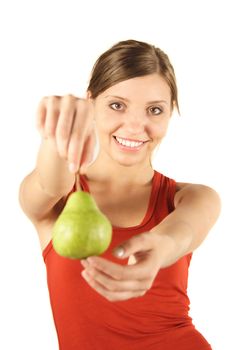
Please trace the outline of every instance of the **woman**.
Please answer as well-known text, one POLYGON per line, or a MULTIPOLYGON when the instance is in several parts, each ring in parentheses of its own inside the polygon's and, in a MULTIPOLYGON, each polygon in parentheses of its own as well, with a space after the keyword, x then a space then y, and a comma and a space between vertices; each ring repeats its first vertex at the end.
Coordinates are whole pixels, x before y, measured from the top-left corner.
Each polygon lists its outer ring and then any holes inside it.
POLYGON ((179 110, 174 70, 166 54, 154 46, 134 40, 129 40, 118 43, 101 55, 93 68, 86 99, 80 99, 71 95, 60 97, 55 96, 43 98, 38 109, 38 127, 43 137, 35 169, 23 180, 20 190, 20 204, 37 229, 46 266, 50 298, 60 349, 65 350, 119 349, 123 350, 156 349, 202 350, 211 348, 207 341, 195 328, 189 315, 189 300, 187 294, 188 269, 192 253, 202 242, 216 221, 220 211, 220 198, 213 189, 203 185, 176 182, 152 168, 150 159, 153 151, 165 136, 174 108, 179 110), (113 228, 113 238, 109 249, 101 256, 79 261, 61 257, 54 251, 51 239, 51 231, 55 221, 63 208, 70 193, 80 188, 91 193, 101 210, 111 221, 113 228), (97 138, 99 145, 98 155, 94 156, 97 138))

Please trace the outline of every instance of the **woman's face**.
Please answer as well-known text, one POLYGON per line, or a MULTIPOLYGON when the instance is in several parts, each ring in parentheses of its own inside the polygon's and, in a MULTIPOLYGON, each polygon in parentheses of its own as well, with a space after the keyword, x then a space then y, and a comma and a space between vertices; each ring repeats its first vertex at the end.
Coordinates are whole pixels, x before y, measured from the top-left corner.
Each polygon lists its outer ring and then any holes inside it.
POLYGON ((160 142, 166 133, 172 111, 170 88, 164 79, 158 74, 153 74, 145 76, 133 78, 119 83, 106 90, 102 93, 93 101, 96 124, 100 145, 100 154, 104 152, 109 158, 123 165, 128 166, 150 162, 150 158, 153 150, 160 142))

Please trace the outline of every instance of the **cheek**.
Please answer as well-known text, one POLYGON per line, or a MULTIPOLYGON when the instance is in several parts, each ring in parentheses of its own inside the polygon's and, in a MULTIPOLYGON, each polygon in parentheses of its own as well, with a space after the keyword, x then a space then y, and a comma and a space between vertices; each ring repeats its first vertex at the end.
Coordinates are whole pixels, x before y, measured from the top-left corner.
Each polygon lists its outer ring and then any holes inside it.
POLYGON ((151 136, 156 138, 161 139, 166 135, 168 127, 168 122, 164 122, 162 123, 154 124, 151 128, 151 136))

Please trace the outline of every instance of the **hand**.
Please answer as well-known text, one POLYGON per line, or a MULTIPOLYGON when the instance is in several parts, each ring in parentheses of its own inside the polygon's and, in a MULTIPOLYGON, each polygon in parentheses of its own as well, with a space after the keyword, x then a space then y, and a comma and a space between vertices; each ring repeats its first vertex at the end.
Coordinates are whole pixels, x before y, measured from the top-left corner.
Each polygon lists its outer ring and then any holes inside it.
POLYGON ((42 136, 53 140, 58 153, 60 157, 68 161, 70 171, 75 173, 80 170, 84 172, 85 169, 93 160, 96 142, 96 134, 94 128, 93 109, 91 100, 81 99, 71 95, 64 96, 52 96, 43 98, 38 107, 37 120, 37 126, 42 136))
POLYGON ((82 264, 85 269, 82 272, 82 276, 92 288, 108 300, 111 301, 119 301, 142 296, 150 289, 157 274, 161 267, 165 267, 167 259, 174 250, 174 243, 171 238, 164 235, 160 235, 153 232, 148 232, 136 236, 125 242, 119 247, 115 249, 114 254, 120 258, 128 258, 133 256, 134 264, 122 265, 111 262, 101 257, 94 256, 81 261, 82 264))

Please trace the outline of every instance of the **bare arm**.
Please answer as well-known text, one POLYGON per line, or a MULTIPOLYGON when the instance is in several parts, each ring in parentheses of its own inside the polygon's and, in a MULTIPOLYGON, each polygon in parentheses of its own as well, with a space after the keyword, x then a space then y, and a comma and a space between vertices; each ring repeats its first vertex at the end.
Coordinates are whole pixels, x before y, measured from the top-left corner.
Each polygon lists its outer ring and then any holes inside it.
POLYGON ((221 205, 219 195, 211 188, 207 186, 195 184, 182 184, 180 183, 174 199, 175 210, 169 215, 157 226, 150 231, 160 235, 165 235, 174 247, 173 252, 163 265, 167 266, 173 263, 181 257, 193 251, 200 246, 215 223, 220 213, 221 205))
POLYGON ((75 181, 75 176, 68 169, 67 161, 61 158, 58 154, 52 141, 48 139, 42 141, 38 154, 36 168, 28 175, 23 180, 20 187, 19 198, 22 209, 33 221, 43 219, 64 196, 71 191, 75 181))

